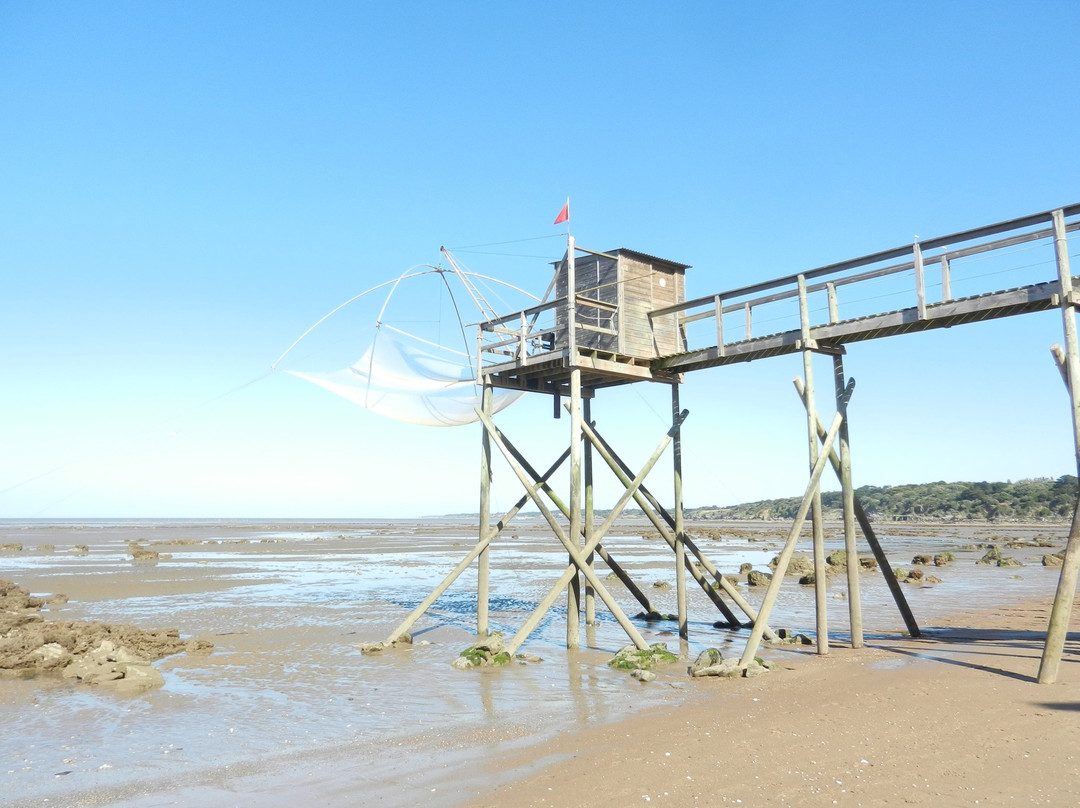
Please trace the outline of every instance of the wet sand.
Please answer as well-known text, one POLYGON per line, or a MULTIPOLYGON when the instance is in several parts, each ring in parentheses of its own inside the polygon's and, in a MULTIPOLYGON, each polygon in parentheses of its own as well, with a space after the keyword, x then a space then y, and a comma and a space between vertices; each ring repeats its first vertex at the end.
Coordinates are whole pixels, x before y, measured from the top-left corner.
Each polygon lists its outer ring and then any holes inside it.
MULTIPOLYGON (((954 551, 958 561, 933 571, 943 583, 904 588, 927 636, 909 640, 880 575, 862 576, 869 648, 847 648, 842 576, 831 584, 830 622, 835 644, 828 658, 795 646, 763 650, 784 669, 752 680, 704 680, 687 677, 686 661, 659 669, 657 681, 644 685, 604 665, 627 640, 608 615, 583 634, 589 647, 567 651, 563 614, 552 614, 523 649, 544 658, 540 664, 457 672, 448 663, 472 641, 475 575, 467 573, 415 630, 415 646, 362 657, 355 644, 384 638, 471 546, 475 528, 462 522, 240 523, 0 524, 0 544, 22 543, 23 550, 0 553, 0 574, 39 594, 63 592, 71 601, 45 613, 51 618, 121 621, 212 641, 216 651, 205 658, 181 653, 157 663, 166 685, 134 698, 44 677, 27 681, 0 681, 0 718, 9 729, 0 745, 1 805, 225 806, 230 805, 491 805, 740 804, 744 805, 1059 804, 1079 767, 1075 713, 1080 707, 1080 661, 1075 633, 1070 638, 1058 685, 1032 684, 1057 571, 1040 566, 1041 555, 1062 548, 1061 526, 882 526, 892 563, 909 567, 913 552, 954 551), (1023 568, 975 567, 982 550, 960 548, 1013 538, 1025 542, 1011 551, 1023 568), (152 563, 131 560, 131 541, 171 556, 152 563)), ((494 547, 492 581, 494 627, 512 633, 566 563, 539 526, 524 524, 494 547)), ((728 573, 746 559, 761 570, 778 549, 784 525, 703 525, 702 548, 728 573)), ((648 584, 672 581, 669 556, 645 527, 630 525, 611 544, 662 611, 674 611, 674 592, 648 584)), ((747 633, 714 630, 715 608, 697 591, 691 599, 691 642, 682 648, 668 623, 638 623, 649 642, 662 641, 691 660, 705 646, 736 654, 747 633)), ((772 624, 813 633, 812 588, 786 583, 772 624)), ((631 614, 637 606, 620 587, 616 596, 631 614)))

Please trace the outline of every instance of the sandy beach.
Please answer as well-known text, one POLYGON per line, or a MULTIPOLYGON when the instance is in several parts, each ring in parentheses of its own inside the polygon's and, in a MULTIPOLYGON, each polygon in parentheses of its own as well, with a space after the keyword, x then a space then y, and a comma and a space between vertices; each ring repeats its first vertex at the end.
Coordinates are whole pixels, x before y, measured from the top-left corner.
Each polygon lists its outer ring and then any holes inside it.
MULTIPOLYGON (((214 644, 211 653, 175 653, 154 664, 165 684, 133 695, 49 676, 0 679, 0 717, 10 729, 0 744, 1 806, 217 806, 504 805, 1031 805, 1070 804, 1080 766, 1080 640, 1074 620, 1057 685, 1033 684, 1057 572, 1040 559, 1064 546, 1064 526, 884 525, 883 541, 894 565, 911 568, 912 553, 953 551, 956 561, 931 571, 942 583, 904 586, 924 635, 910 639, 879 573, 862 575, 867 648, 849 648, 843 575, 830 584, 830 655, 799 645, 765 646, 761 653, 779 669, 752 679, 690 678, 686 668, 705 647, 737 655, 747 632, 715 629, 716 611, 699 590, 691 599, 691 642, 681 645, 670 623, 635 621, 650 642, 665 642, 681 661, 656 668, 657 680, 643 685, 605 664, 627 639, 608 614, 582 634, 587 647, 564 648, 564 611, 552 612, 523 649, 544 661, 458 672, 449 663, 474 640, 475 576, 466 575, 415 628, 413 646, 365 657, 356 646, 385 637, 470 548, 476 528, 466 520, 424 520, 406 523, 6 523, 2 527, 0 575, 39 595, 64 593, 69 601, 42 608, 45 620, 95 620, 179 631, 180 637, 214 644), (992 542, 1023 565, 1011 568, 975 565, 992 542), (135 560, 131 543, 159 557, 135 560)), ((493 553, 492 618, 495 629, 513 632, 566 562, 538 525, 526 522, 493 553)), ((778 548, 784 525, 700 525, 705 552, 727 573, 746 561, 763 570, 778 548)), ((669 555, 643 526, 630 524, 611 545, 663 612, 674 609, 669 555)), ((786 583, 772 624, 813 634, 812 589, 786 583)), ((636 605, 624 590, 615 590, 627 612, 636 605)), ((759 594, 742 582, 739 586, 751 603, 759 594)))

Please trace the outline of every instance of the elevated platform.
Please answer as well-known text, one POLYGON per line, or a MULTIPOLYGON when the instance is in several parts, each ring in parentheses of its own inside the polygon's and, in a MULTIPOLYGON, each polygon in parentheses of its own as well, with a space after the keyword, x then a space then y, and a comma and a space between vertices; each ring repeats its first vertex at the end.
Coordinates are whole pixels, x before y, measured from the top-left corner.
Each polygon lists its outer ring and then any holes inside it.
POLYGON ((482 376, 495 387, 569 396, 570 373, 575 367, 581 371, 581 385, 586 391, 645 381, 672 383, 682 382, 681 372, 655 367, 655 361, 623 356, 615 353, 579 347, 574 358, 567 349, 526 357, 521 361, 514 361, 485 367, 482 376))

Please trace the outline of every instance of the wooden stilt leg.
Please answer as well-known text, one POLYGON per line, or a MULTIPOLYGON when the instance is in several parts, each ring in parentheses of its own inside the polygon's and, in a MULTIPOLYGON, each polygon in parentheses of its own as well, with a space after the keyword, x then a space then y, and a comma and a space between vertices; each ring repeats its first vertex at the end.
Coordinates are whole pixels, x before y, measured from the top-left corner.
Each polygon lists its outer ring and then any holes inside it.
MULTIPOLYGON (((1075 508, 1064 559, 1054 599, 1038 675, 1038 683, 1052 683, 1056 681, 1072 611, 1080 565, 1080 501, 1075 508)), ((1078 470, 1080 475, 1080 350, 1077 333, 1074 296, 1063 210, 1056 210, 1052 213, 1065 343, 1065 357, 1074 431, 1074 441, 1078 470)))
MULTIPOLYGON (((824 532, 820 488, 812 494, 813 557, 814 561, 817 651, 821 656, 829 652, 827 612, 826 568, 824 546, 824 532)), ((814 467, 818 458, 818 445, 815 427, 816 415, 814 400, 813 355, 811 348, 810 326, 805 278, 801 274, 798 278, 798 288, 803 349, 802 353, 806 391, 805 401, 807 414, 807 428, 810 468, 814 467)))
MULTIPOLYGON (((854 495, 853 500, 854 515, 879 566, 909 633, 913 637, 919 637, 921 632, 899 583, 893 573, 891 565, 878 540, 872 525, 858 497, 854 495)), ((839 479, 841 475, 841 463, 838 454, 834 450, 829 452, 830 462, 839 479)), ((819 419, 815 419, 817 435, 822 439, 826 436, 826 429, 819 419)), ((800 379, 795 379, 795 385, 800 395, 805 397, 805 389, 800 379)))
MULTIPOLYGON (((571 479, 569 512, 569 537, 575 544, 579 544, 582 527, 581 521, 582 487, 581 448, 581 426, 582 420, 581 397, 581 371, 575 368, 570 373, 571 389, 570 410, 571 433, 570 446, 570 471, 571 479)), ((566 644, 568 648, 575 648, 579 646, 581 592, 581 577, 575 573, 567 589, 567 609, 566 644)))
MULTIPOLYGON (((854 492, 852 480, 848 426, 849 422, 846 403, 842 412, 843 420, 838 437, 840 460, 840 478, 842 494, 850 628, 851 632, 851 643, 853 648, 861 648, 864 644, 859 576, 860 568, 857 552, 854 506, 854 492)), ((840 411, 842 396, 847 382, 844 370, 843 357, 838 354, 834 356, 834 378, 838 411, 840 411)), ((815 432, 817 420, 815 417, 815 432)))
MULTIPOLYGON (((592 536, 594 524, 593 456, 591 443, 586 442, 584 446, 583 466, 585 493, 584 542, 587 546, 592 536)), ((595 625, 595 592, 591 586, 585 585, 585 621, 587 626, 595 625)), ((583 401, 583 421, 591 424, 591 399, 586 397, 583 401)), ((595 564, 592 552, 586 558, 591 568, 595 564)), ((611 562, 606 560, 610 567, 611 562)))
MULTIPOLYGON (((479 525, 479 537, 482 541, 490 532, 491 449, 489 434, 485 428, 482 435, 481 478, 479 525)), ((490 567, 488 546, 485 546, 479 554, 477 576, 477 634, 483 637, 489 634, 489 571, 490 567)), ((482 406, 485 413, 490 417, 492 413, 493 390, 489 381, 484 382, 482 396, 482 406)))
MULTIPOLYGON (((754 658, 761 641, 772 607, 775 602, 797 540, 801 532, 811 505, 814 491, 819 484, 821 475, 828 460, 828 455, 839 429, 843 417, 837 412, 824 440, 822 451, 810 476, 810 480, 784 547, 778 558, 778 562, 767 590, 740 662, 743 667, 747 666, 754 658)), ((847 393, 850 395, 850 385, 847 393)))
MULTIPOLYGON (((686 586, 685 577, 686 564, 685 545, 685 531, 683 507, 681 441, 681 429, 677 427, 673 444, 673 458, 675 513, 675 528, 674 543, 677 604, 677 615, 680 637, 684 639, 688 637, 686 586)), ((672 409, 673 421, 678 422, 681 410, 679 400, 679 383, 672 383, 672 409)))

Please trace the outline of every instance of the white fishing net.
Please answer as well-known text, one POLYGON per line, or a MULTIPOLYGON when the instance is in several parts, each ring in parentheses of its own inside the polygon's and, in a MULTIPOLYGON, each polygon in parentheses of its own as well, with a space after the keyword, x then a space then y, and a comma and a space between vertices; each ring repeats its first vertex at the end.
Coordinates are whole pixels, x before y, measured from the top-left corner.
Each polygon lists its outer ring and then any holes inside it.
MULTIPOLYGON (((431 267, 409 270, 397 279, 376 286, 337 307, 304 333, 274 364, 274 370, 305 339, 305 368, 281 370, 321 387, 378 414, 404 422, 429 426, 458 426, 478 421, 475 409, 481 405, 483 389, 476 379, 475 358, 469 352, 476 323, 492 318, 494 311, 488 297, 505 310, 516 310, 536 302, 536 297, 501 281, 461 270, 445 250, 453 269, 431 267), (365 325, 354 326, 336 316, 337 333, 324 334, 321 346, 318 335, 327 331, 326 321, 346 308, 365 325), (358 361, 351 351, 335 360, 328 357, 331 348, 348 352, 348 346, 371 340, 358 361), (389 292, 381 303, 373 293, 389 287, 389 292), (331 370, 310 368, 316 364, 331 370)), ((522 396, 524 392, 495 389, 492 396, 493 413, 505 408, 522 396)))
MULTIPOLYGON (((482 388, 476 382, 474 369, 461 356, 448 352, 442 356, 403 341, 383 330, 361 358, 347 368, 327 373, 287 371, 381 415, 410 423, 431 426, 452 426, 468 424, 478 420, 475 410, 481 404, 482 388)), ((523 392, 495 390, 493 394, 493 411, 502 410, 522 396, 523 392)))

